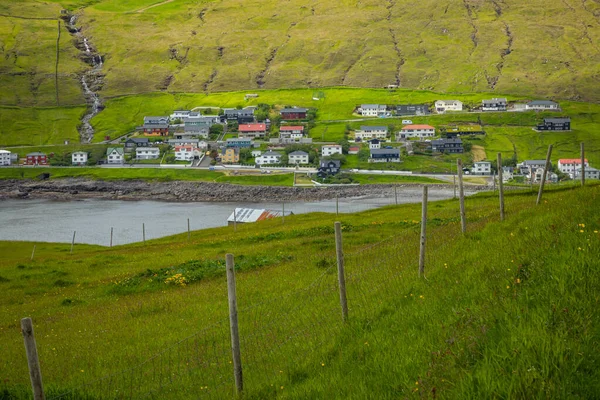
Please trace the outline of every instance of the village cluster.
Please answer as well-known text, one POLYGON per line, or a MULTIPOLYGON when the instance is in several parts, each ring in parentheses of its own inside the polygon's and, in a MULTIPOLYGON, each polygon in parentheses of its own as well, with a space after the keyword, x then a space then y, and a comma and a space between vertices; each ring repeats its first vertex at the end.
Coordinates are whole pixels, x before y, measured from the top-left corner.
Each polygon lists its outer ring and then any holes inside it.
MULTIPOLYGON (((269 118, 257 118, 257 106, 242 108, 224 108, 215 116, 210 108, 202 111, 177 110, 168 116, 146 116, 134 134, 122 139, 122 145, 108 147, 105 157, 100 163, 117 165, 144 160, 156 160, 167 157, 167 161, 196 164, 209 155, 214 163, 236 165, 250 158, 256 167, 271 166, 318 166, 321 177, 338 173, 341 169, 343 154, 353 155, 368 151, 368 163, 401 163, 401 148, 405 148, 407 156, 413 154, 414 145, 433 153, 458 154, 465 152, 464 137, 486 134, 483 127, 476 124, 448 125, 436 127, 424 124, 413 124, 411 119, 402 119, 402 127, 393 133, 387 125, 365 125, 347 133, 348 145, 324 143, 317 147, 308 135, 308 128, 314 116, 314 110, 290 105, 278 111, 278 119, 273 128, 269 118)), ((495 98, 482 101, 481 105, 467 109, 460 100, 437 100, 432 110, 428 104, 403 104, 399 105, 361 104, 353 111, 356 116, 382 118, 422 116, 434 113, 441 114, 457 112, 561 111, 558 103, 546 100, 536 100, 525 103, 509 103, 506 98, 495 98)), ((541 179, 544 160, 525 160, 514 167, 504 167, 504 179, 521 176, 534 181, 541 179)), ((21 159, 7 150, 0 150, 0 165, 22 164, 27 165, 47 165, 49 156, 36 151, 21 159)), ((546 118, 532 129, 539 131, 571 131, 571 121, 569 117, 546 118)), ((575 179, 581 172, 581 160, 561 159, 557 161, 559 171, 575 179)), ((493 173, 492 162, 479 160, 463 172, 478 175, 489 175, 493 173)), ((71 165, 89 165, 88 153, 80 151, 71 153, 71 165)), ((586 161, 585 174, 589 179, 600 179, 600 171, 589 166, 586 161)), ((558 180, 557 175, 549 171, 548 180, 558 180)))

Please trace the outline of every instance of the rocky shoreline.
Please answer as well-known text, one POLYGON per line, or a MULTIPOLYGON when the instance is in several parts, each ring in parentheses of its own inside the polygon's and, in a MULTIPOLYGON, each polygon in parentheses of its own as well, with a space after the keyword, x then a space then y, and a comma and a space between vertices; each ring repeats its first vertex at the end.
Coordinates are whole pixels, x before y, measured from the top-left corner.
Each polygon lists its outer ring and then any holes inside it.
MULTIPOLYGON (((52 180, 0 180, 0 199, 43 199, 66 200, 91 199, 122 200, 149 200, 179 202, 210 201, 253 202, 286 201, 315 201, 331 199, 367 196, 376 197, 388 197, 393 194, 396 186, 399 196, 403 190, 412 192, 423 184, 392 184, 328 187, 292 187, 270 186, 247 186, 209 182, 185 181, 153 182, 140 180, 114 181, 105 181, 80 178, 68 178, 52 180)), ((469 185, 465 189, 467 193, 490 190, 488 186, 469 185)), ((438 190, 453 190, 453 185, 432 185, 438 190)))

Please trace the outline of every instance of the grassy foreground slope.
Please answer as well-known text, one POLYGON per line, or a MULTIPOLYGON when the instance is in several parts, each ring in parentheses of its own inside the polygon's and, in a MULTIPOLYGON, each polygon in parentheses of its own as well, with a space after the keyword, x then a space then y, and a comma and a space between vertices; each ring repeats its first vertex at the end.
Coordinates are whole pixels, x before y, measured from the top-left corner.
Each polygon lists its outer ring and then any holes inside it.
POLYGON ((350 321, 341 323, 336 282, 332 214, 310 214, 242 226, 193 232, 189 243, 186 234, 112 249, 77 244, 71 256, 68 245, 38 243, 35 261, 30 261, 32 242, 0 242, 1 305, 0 338, 3 345, 1 394, 27 397, 28 376, 18 319, 32 315, 47 389, 53 395, 68 393, 67 398, 143 397, 154 398, 233 398, 227 315, 227 300, 222 259, 228 251, 236 255, 241 342, 246 398, 490 398, 592 398, 600 389, 597 346, 600 339, 598 302, 600 238, 600 222, 595 205, 600 200, 600 186, 560 190, 545 194, 542 205, 535 207, 535 194, 525 191, 507 195, 507 221, 498 222, 496 198, 487 193, 467 199, 468 234, 461 236, 457 201, 430 203, 425 279, 417 278, 420 204, 342 215, 350 321))
POLYGON ((314 2, 290 0, 283 7, 278 1, 238 0, 176 0, 172 1, 138 0, 124 2, 115 0, 19 1, 2 0, 0 4, 0 30, 3 34, 0 62, 1 80, 4 91, 0 99, 2 105, 56 105, 55 92, 57 81, 62 104, 77 104, 82 95, 77 89, 77 75, 84 67, 63 25, 59 46, 59 80, 55 81, 57 22, 61 8, 66 8, 79 15, 84 34, 105 58, 106 83, 104 97, 160 91, 183 92, 209 92, 241 89, 338 86, 383 87, 393 83, 405 88, 455 92, 495 91, 506 93, 596 101, 600 99, 596 90, 600 63, 598 17, 600 6, 594 2, 530 0, 441 2, 433 0, 415 2, 410 0, 314 2))

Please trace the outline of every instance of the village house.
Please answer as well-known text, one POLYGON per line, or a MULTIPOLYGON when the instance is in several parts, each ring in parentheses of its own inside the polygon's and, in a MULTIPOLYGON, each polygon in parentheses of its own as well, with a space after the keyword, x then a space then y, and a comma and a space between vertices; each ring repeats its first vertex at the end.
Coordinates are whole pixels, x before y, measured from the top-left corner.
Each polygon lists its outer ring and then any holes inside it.
POLYGON ((400 141, 402 139, 414 138, 418 138, 422 139, 428 137, 435 137, 435 127, 428 125, 407 125, 402 128, 396 135, 396 141, 400 141))
POLYGON ((229 147, 223 149, 220 156, 221 160, 222 163, 231 164, 239 163, 240 159, 240 148, 236 147, 229 147))
POLYGON ((569 117, 562 117, 560 118, 545 118, 543 123, 537 125, 536 130, 541 131, 571 131, 571 121, 569 117))
POLYGON ((368 162, 372 163, 389 162, 400 162, 400 150, 396 148, 388 149, 390 148, 384 148, 382 149, 370 149, 370 157, 368 162))
POLYGON ((431 143, 432 151, 435 152, 445 153, 452 154, 458 154, 464 152, 462 140, 459 138, 454 138, 450 139, 440 139, 432 140, 431 143))
POLYGON ((300 108, 294 107, 292 108, 285 108, 280 110, 281 118, 283 120, 302 120, 307 118, 307 111, 309 111, 305 108, 300 108))
POLYGON ((250 124, 243 124, 239 125, 239 137, 254 138, 260 138, 266 136, 266 125, 263 123, 252 123, 250 124))
POLYGON ((360 129, 355 132, 355 139, 359 139, 362 140, 376 138, 384 139, 387 137, 388 129, 386 126, 361 126, 360 129))
POLYGON ((194 138, 183 138, 179 139, 171 139, 167 140, 167 142, 171 147, 177 146, 190 145, 195 147, 202 148, 201 144, 199 143, 204 143, 206 147, 207 146, 206 142, 202 141, 202 142, 198 139, 194 138))
POLYGON ((425 104, 408 104, 404 105, 397 105, 395 109, 395 115, 399 116, 412 115, 426 115, 430 114, 429 106, 425 104))
POLYGON ((7 150, 0 150, 0 166, 10 166, 11 164, 11 152, 7 150))
POLYGON ((239 124, 243 124, 250 123, 254 122, 254 117, 255 107, 247 107, 242 109, 229 108, 223 109, 224 113, 224 119, 229 121, 236 120, 239 124))
POLYGON ((319 165, 317 176, 320 178, 324 178, 328 176, 334 175, 339 173, 341 169, 341 161, 339 160, 325 159, 321 159, 319 165))
POLYGON ((175 146, 175 159, 178 161, 189 161, 200 158, 202 154, 201 150, 191 145, 183 145, 181 146, 175 146))
POLYGON ((254 143, 251 138, 245 138, 241 137, 239 138, 230 138, 226 140, 225 145, 227 147, 248 148, 254 147, 254 143))
POLYGON ((354 154, 358 154, 360 150, 360 147, 356 146, 350 146, 348 152, 348 154, 352 155, 354 154))
POLYGON ((385 105, 373 104, 362 104, 359 109, 359 113, 363 116, 374 117, 382 117, 387 115, 387 106, 385 105))
POLYGON ((474 162, 473 166, 471 170, 471 174, 476 175, 491 175, 492 173, 491 162, 487 161, 480 161, 478 162, 474 162))
POLYGON ((124 146, 126 146, 124 148, 126 152, 130 152, 141 146, 146 148, 149 144, 149 139, 147 138, 128 138, 125 142, 124 146))
POLYGON ((170 120, 168 116, 145 116, 144 119, 144 125, 160 125, 167 124, 167 126, 170 122, 170 120))
POLYGON ((544 168, 545 164, 545 160, 526 160, 516 165, 520 174, 528 177, 529 179, 532 172, 539 168, 544 168))
POLYGON ((25 165, 47 165, 48 163, 47 155, 44 153, 38 152, 34 152, 26 155, 26 158, 25 165))
POLYGON ((282 155, 281 153, 272 151, 268 151, 264 153, 263 153, 258 157, 255 158, 255 162, 257 165, 276 164, 280 164, 282 155))
MULTIPOLYGON (((584 174, 586 179, 596 179, 596 180, 600 179, 600 170, 597 169, 592 167, 587 167, 587 165, 584 169, 584 174)), ((577 168, 576 166, 575 172, 573 178, 576 179, 580 179, 581 175, 581 167, 580 164, 577 168)))
POLYGON ((74 152, 71 154, 72 158, 72 165, 79 166, 83 166, 87 164, 88 158, 88 153, 86 152, 74 152))
POLYGON ((561 108, 559 108, 559 104, 555 102, 546 100, 535 100, 529 102, 525 105, 525 109, 527 110, 546 111, 557 111, 561 108))
POLYGON ((439 100, 435 102, 435 109, 437 113, 442 114, 446 112, 447 111, 462 111, 463 109, 463 104, 461 101, 457 100, 439 100))
POLYGON ((304 137, 304 126, 280 126, 280 143, 289 143, 300 142, 304 137))
POLYGON ((482 111, 506 111, 508 103, 506 98, 494 98, 492 99, 486 100, 482 100, 482 111))
POLYGON ((343 150, 341 145, 323 145, 321 150, 321 154, 323 157, 327 157, 336 154, 343 154, 343 150))
POLYGON ((299 151, 295 151, 288 154, 288 163, 292 165, 307 164, 309 164, 309 154, 306 152, 298 150, 299 151))
POLYGON ((110 164, 123 164, 124 162, 124 149, 120 147, 111 147, 107 148, 107 163, 110 164))
POLYGON ((279 131, 280 129, 280 133, 288 133, 292 135, 300 135, 300 137, 302 137, 304 133, 304 126, 298 125, 300 126, 280 126, 279 131))
POLYGON ((136 150, 136 158, 137 160, 141 160, 158 159, 160 155, 160 149, 156 147, 137 147, 136 150))
POLYGON ((209 135, 210 128, 208 126, 194 125, 184 125, 184 132, 177 132, 172 135, 176 138, 200 138, 208 139, 209 135))
POLYGON ((380 149, 381 147, 381 142, 380 140, 375 138, 368 141, 369 147, 369 149, 380 149))
POLYGON ((503 166, 502 169, 502 178, 504 183, 508 182, 509 181, 514 178, 515 172, 515 167, 509 166, 503 166))
MULTIPOLYGON (((560 172, 567 174, 573 179, 575 172, 576 168, 580 168, 581 164, 581 158, 577 159, 559 159, 557 165, 560 172)), ((587 159, 584 160, 584 165, 586 169, 590 166, 587 159)))
MULTIPOLYGON (((534 183, 540 183, 544 174, 544 168, 537 168, 534 172, 534 183)), ((546 182, 551 182, 556 183, 558 180, 558 176, 550 170, 549 169, 546 173, 546 182)))
POLYGON ((168 116, 145 116, 144 119, 144 123, 142 127, 142 131, 145 136, 167 136, 169 133, 169 122, 170 120, 168 116))
POLYGON ((178 120, 183 120, 183 119, 188 117, 191 112, 192 111, 186 110, 176 110, 170 115, 170 119, 171 121, 178 120))

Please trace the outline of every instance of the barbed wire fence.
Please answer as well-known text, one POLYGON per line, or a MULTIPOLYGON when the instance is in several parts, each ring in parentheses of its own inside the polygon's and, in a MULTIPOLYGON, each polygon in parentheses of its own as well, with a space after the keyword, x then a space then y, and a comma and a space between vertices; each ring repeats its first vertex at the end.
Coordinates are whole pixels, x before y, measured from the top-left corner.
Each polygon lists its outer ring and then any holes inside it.
MULTIPOLYGON (((302 363, 326 357, 345 327, 341 312, 337 277, 335 247, 329 244, 322 252, 307 254, 302 261, 320 271, 309 285, 295 287, 292 276, 282 286, 290 286, 278 295, 248 304, 243 303, 244 296, 255 289, 244 287, 243 274, 238 286, 241 302, 238 310, 244 382, 245 386, 261 392, 265 396, 282 388, 288 378, 302 381, 302 363)), ((210 398, 236 397, 236 390, 233 381, 231 345, 228 315, 224 313, 198 331, 130 366, 97 379, 68 384, 72 389, 50 395, 49 399, 130 399, 189 398, 191 392, 193 397, 210 398)), ((351 318, 368 319, 379 313, 386 300, 396 296, 407 276, 416 274, 419 251, 419 222, 402 223, 398 233, 372 244, 344 253, 350 313, 351 318)), ((456 234, 460 231, 460 218, 437 218, 435 211, 429 215, 426 261, 428 267, 441 268, 447 260, 448 251, 456 234)), ((490 221, 498 219, 496 211, 471 203, 468 211, 469 229, 478 230, 490 221)), ((389 204, 396 204, 393 196, 389 204)))

